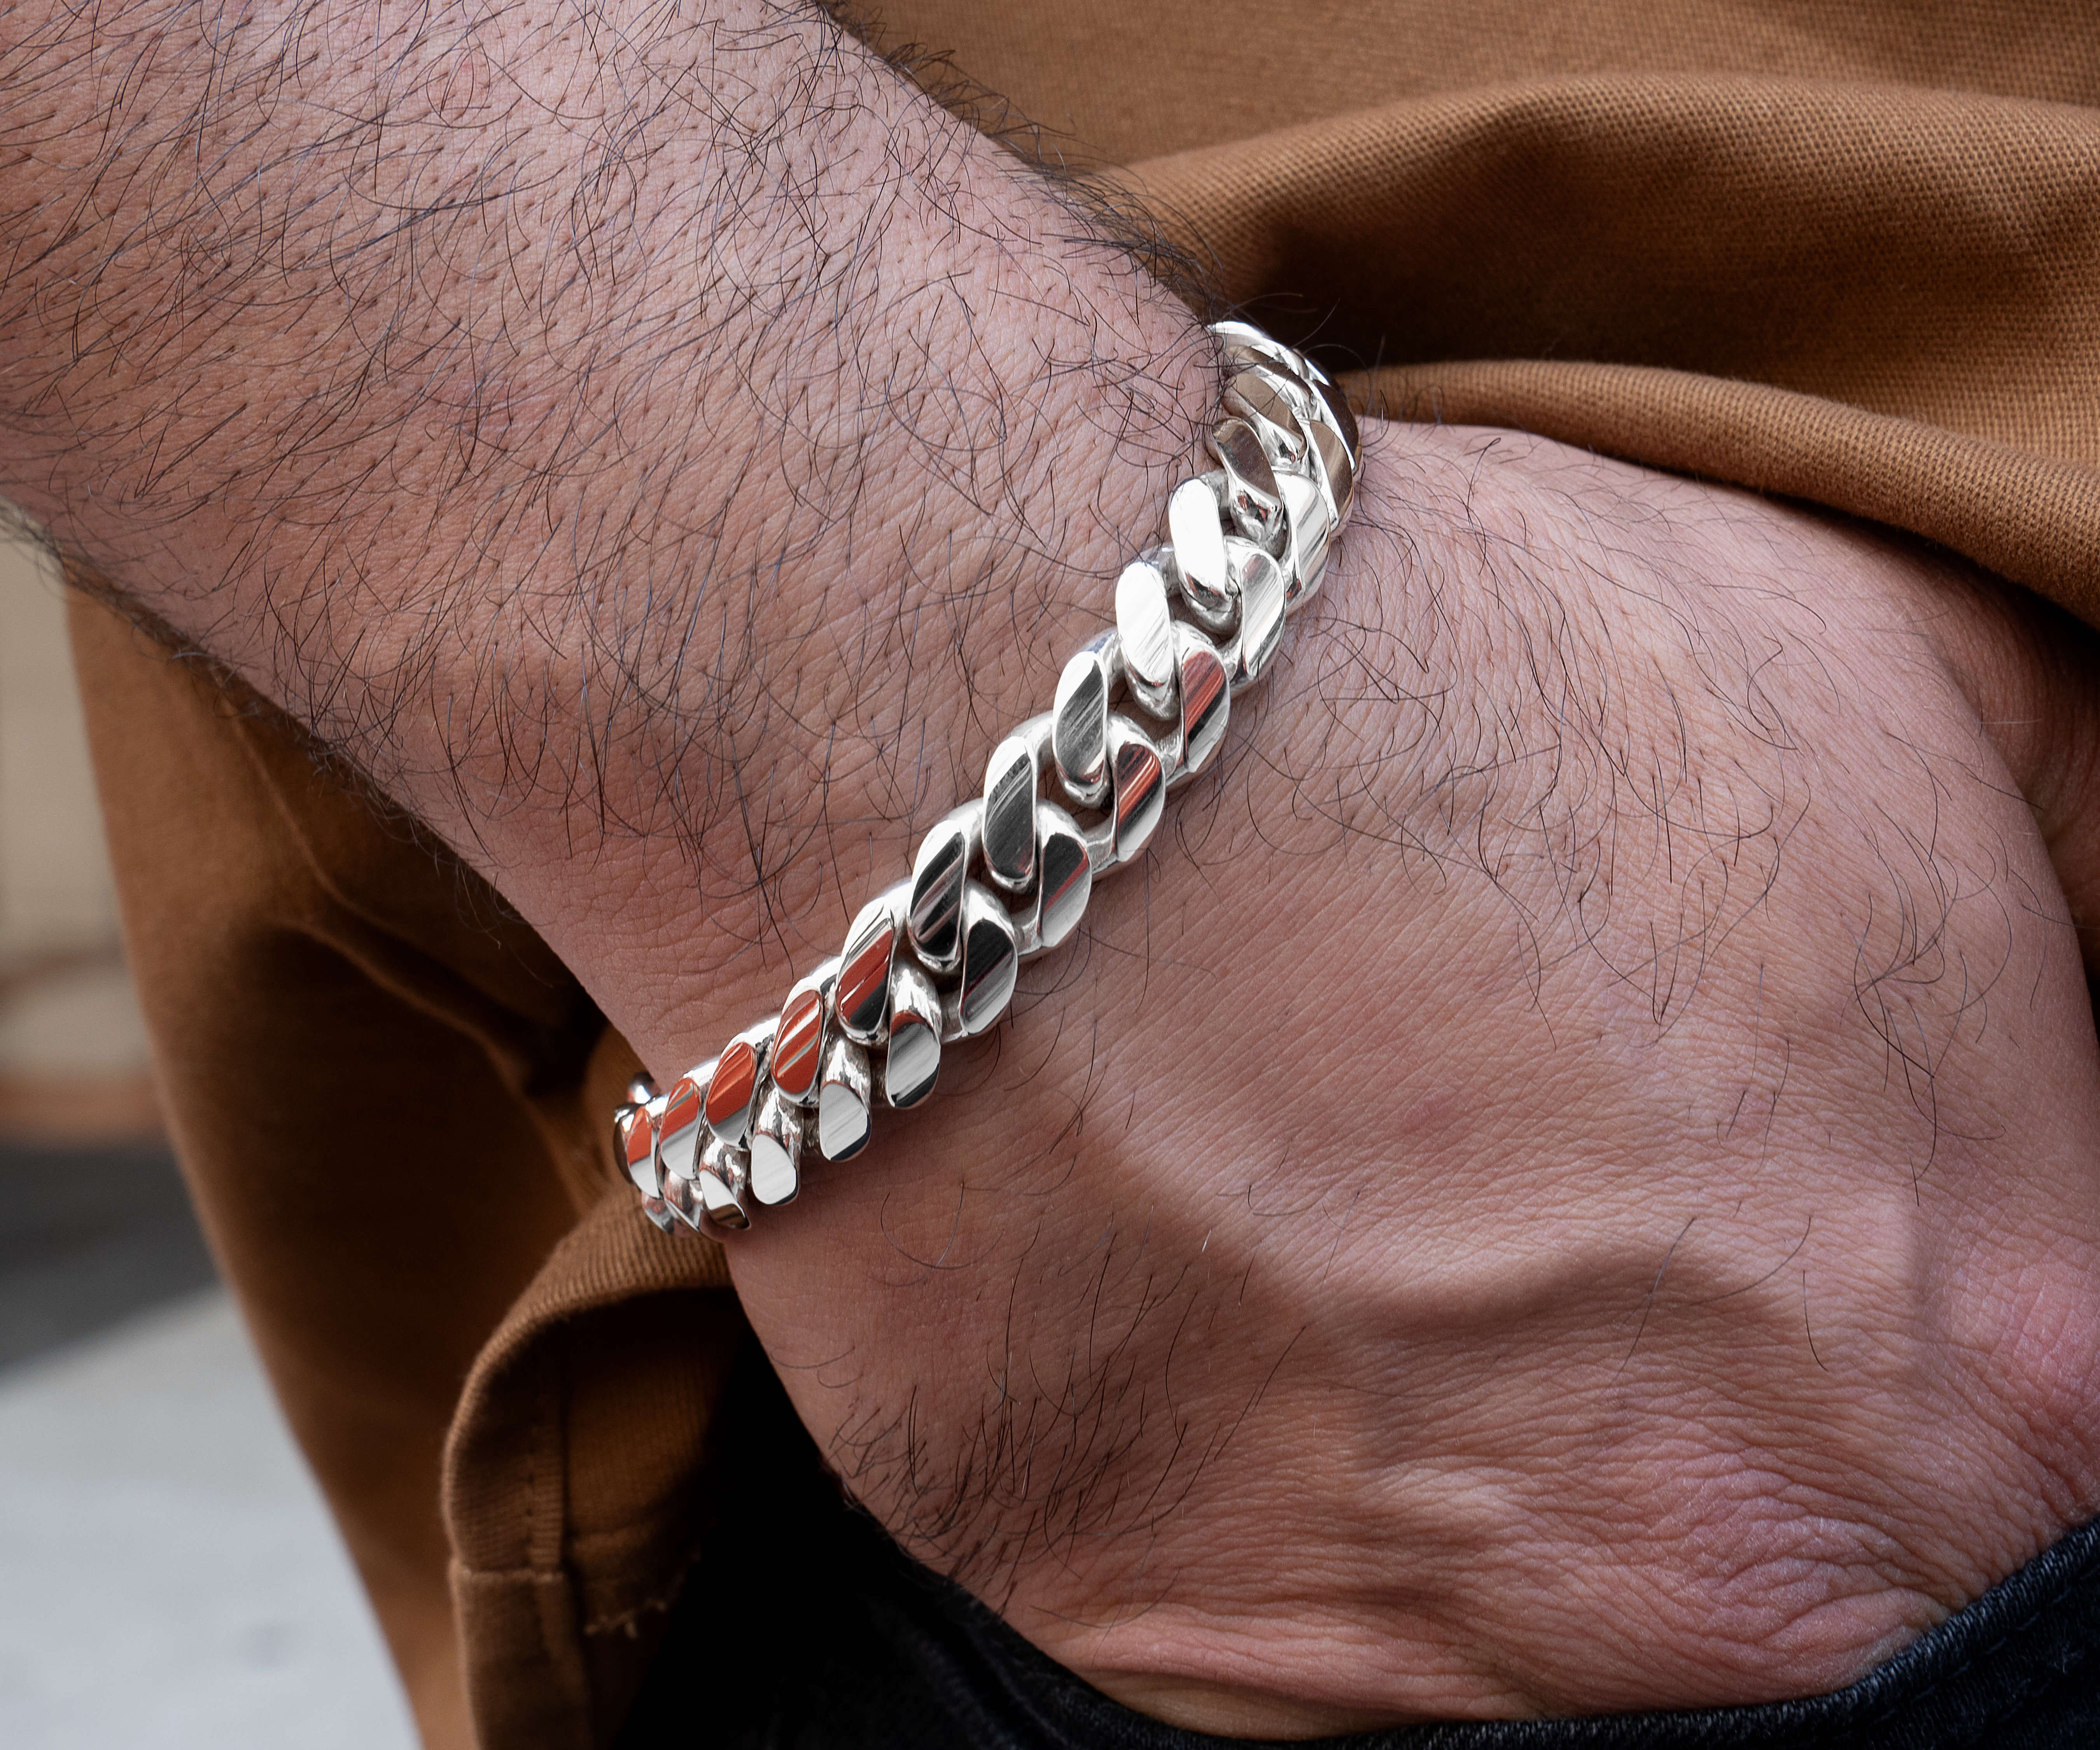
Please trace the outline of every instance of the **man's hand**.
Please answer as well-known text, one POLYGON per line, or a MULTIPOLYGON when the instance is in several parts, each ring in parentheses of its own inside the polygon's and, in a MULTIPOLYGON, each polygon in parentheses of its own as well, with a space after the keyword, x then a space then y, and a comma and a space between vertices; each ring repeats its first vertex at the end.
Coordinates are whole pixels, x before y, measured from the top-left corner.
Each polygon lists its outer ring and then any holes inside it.
MULTIPOLYGON (((1038 966, 1009 1029, 949 1070, 942 1095, 733 1252, 745 1302, 811 1426, 852 1485, 913 1551, 964 1578, 1083 1673, 1169 1717, 1283 1731, 1361 1718, 1728 1700, 1836 1682, 2093 1510, 2095 1050, 2071 934, 2040 835, 1958 677, 2004 725, 2034 690, 2032 652, 1946 570, 1774 508, 1505 436, 1394 428, 1372 435, 1357 520, 1286 665, 1239 708, 1220 774, 1190 787, 1148 864, 1103 889, 1085 942, 1038 966)), ((1192 319, 1069 204, 805 11, 750 1, 435 13, 331 1, 225 9, 18 5, 0 45, 0 480, 78 562, 294 712, 492 876, 660 1073, 704 1056, 823 954, 1016 718, 1038 707, 1189 461, 1215 390, 1192 319)), ((2035 766, 2067 833, 2077 774, 2035 766)))
POLYGON ((1014 1025, 936 1100, 730 1250, 740 1292, 803 1417, 859 1497, 923 1559, 960 1575, 1051 1653, 1137 1706, 1214 1730, 1291 1734, 1408 1717, 1576 1712, 1770 1699, 1841 1685, 2100 1505, 2092 1374, 2100 1311, 2100 1073, 2078 947, 2040 832, 1964 686, 2018 723, 2008 743, 2037 790, 2063 791, 2072 724, 2032 736, 2045 670, 2023 628, 1958 568, 1790 509, 1507 434, 1374 426, 1347 551, 1220 776, 1185 795, 1159 854, 1096 899, 1087 941, 1026 980, 1014 1025))

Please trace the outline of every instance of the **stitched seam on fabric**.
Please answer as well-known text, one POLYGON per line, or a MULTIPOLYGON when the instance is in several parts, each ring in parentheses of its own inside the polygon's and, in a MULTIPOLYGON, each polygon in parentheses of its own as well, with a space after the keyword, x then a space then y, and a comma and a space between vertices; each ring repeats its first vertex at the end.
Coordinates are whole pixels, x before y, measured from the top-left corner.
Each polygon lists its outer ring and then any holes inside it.
POLYGON ((646 1615, 670 1610, 678 1599, 712 1533, 704 1531, 689 1539, 684 1553, 674 1567, 668 1591, 651 1594, 640 1602, 624 1610, 602 1616, 586 1618, 581 1628, 586 1636, 612 1633, 629 1626, 646 1615))
POLYGON ((455 1562, 454 1565, 464 1580, 470 1582, 534 1583, 566 1582, 568 1576, 562 1570, 527 1567, 475 1569, 455 1562))
POLYGON ((638 1631, 637 1626, 644 1617, 669 1612, 682 1591, 684 1577, 682 1572, 678 1585, 668 1594, 650 1597, 629 1609, 607 1616, 586 1620, 580 1630, 585 1637, 601 1637, 624 1632, 633 1637, 638 1631))

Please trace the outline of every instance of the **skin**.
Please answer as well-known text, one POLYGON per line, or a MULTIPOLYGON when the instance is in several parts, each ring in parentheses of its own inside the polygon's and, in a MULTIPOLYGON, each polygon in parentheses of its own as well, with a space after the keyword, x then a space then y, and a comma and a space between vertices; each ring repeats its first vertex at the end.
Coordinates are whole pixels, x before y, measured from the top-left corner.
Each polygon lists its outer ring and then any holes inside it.
MULTIPOLYGON (((804 1418, 849 1485, 914 1554, 969 1584, 1044 1650, 1130 1704, 1185 1725, 1295 1736, 1379 1721, 1751 1701, 1843 1683, 2095 1509, 2100 1073, 2078 930, 2098 870, 2083 635, 1953 563, 1800 511, 1506 434, 1370 423, 1357 514, 1320 600, 1141 869, 1104 885, 1075 948, 1029 969, 1011 1026, 943 1071, 943 1095, 731 1250, 739 1293, 804 1418)), ((1189 314, 1084 214, 805 13, 725 2, 677 16, 645 11, 17 6, 0 41, 0 483, 81 568, 280 703, 489 875, 664 1078, 775 1004, 1051 686, 1194 452, 1215 368, 1189 314)))

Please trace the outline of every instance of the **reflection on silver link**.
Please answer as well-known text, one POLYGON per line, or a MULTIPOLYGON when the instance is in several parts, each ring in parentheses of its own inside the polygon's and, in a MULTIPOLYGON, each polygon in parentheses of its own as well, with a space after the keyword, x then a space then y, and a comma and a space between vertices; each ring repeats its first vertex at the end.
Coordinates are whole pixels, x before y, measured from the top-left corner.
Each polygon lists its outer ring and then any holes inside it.
POLYGON ((1276 550, 1282 538, 1282 514, 1280 490, 1267 452, 1255 433, 1244 420, 1226 419, 1214 427, 1207 439, 1220 465, 1219 472, 1224 488, 1221 496, 1227 514, 1240 536, 1276 550))
POLYGON ((1172 707, 1174 675, 1173 623, 1171 618, 1166 580, 1155 565, 1140 558, 1126 566, 1119 576, 1115 592, 1117 629, 1120 639, 1123 673, 1133 696, 1153 716, 1167 717, 1172 707))
MULTIPOLYGON (((1228 322, 1214 325, 1212 332, 1219 341, 1229 365, 1265 364, 1282 368, 1310 386, 1321 401, 1315 415, 1342 441, 1352 474, 1360 461, 1360 432, 1354 412, 1325 372, 1312 361, 1244 323, 1228 322)), ((1338 503, 1346 505, 1346 495, 1338 493, 1338 503)), ((1317 444, 1319 434, 1312 433, 1317 444)))
POLYGON ((664 1178, 662 1201, 670 1213, 691 1231, 699 1231, 703 1217, 702 1204, 693 1183, 678 1175, 667 1173, 664 1178))
POLYGON ((1085 835, 1069 813, 1053 803, 1044 800, 1036 804, 1039 870, 1035 905, 1024 933, 1023 954, 1056 947, 1076 928, 1091 896, 1092 864, 1085 835))
POLYGON ((934 827, 922 842, 915 864, 907 924, 911 945, 929 970, 940 974, 953 973, 960 966, 961 950, 961 908, 963 889, 981 840, 982 804, 981 800, 955 809, 934 827))
POLYGON ((1193 774, 1202 769, 1222 738, 1227 726, 1230 696, 1228 676, 1219 651, 1202 633, 1187 624, 1177 624, 1176 630, 1177 681, 1180 709, 1180 774, 1193 774))
POLYGON ((840 956, 840 968, 835 999, 835 1015, 844 1037, 865 1047, 880 1044, 887 1037, 889 981, 910 893, 909 885, 899 884, 871 901, 857 916, 840 956))
POLYGON ((1314 427, 1314 459, 1319 463, 1329 502, 1338 524, 1346 515, 1353 501, 1354 465, 1340 436, 1323 424, 1314 427))
POLYGON ((1339 390, 1324 374, 1318 375, 1314 385, 1326 416, 1326 422, 1341 439, 1352 474, 1361 463, 1360 433, 1357 417, 1339 390))
POLYGON ((828 1161, 843 1162, 858 1153, 870 1139, 872 1104, 872 1075, 865 1048, 842 1036, 834 1038, 826 1054, 818 1100, 817 1122, 819 1150, 828 1161))
POLYGON ((1249 543, 1233 543, 1233 571, 1241 606, 1241 624, 1232 648, 1232 659, 1228 664, 1232 687, 1239 690, 1260 678, 1278 647, 1286 618, 1287 574, 1266 551, 1249 543))
POLYGON ((792 987, 774 1031, 768 1068, 771 1087, 799 1106, 815 1104, 831 1009, 840 962, 833 958, 792 987))
POLYGON ((673 1175, 688 1179, 693 1176, 704 1134, 703 1111, 704 1095, 717 1065, 711 1062, 687 1072, 673 1084, 655 1122, 656 1160, 655 1170, 660 1181, 673 1175))
POLYGON ((1107 725, 1110 697, 1118 672, 1118 646, 1114 633, 1104 633, 1092 640, 1067 663, 1058 681, 1052 712, 1052 749, 1060 776, 1070 800, 1081 807, 1100 807, 1107 795, 1107 725))
POLYGON ((750 1197, 749 1156, 747 1151, 711 1139, 702 1152, 700 1170, 695 1183, 704 1214, 716 1225, 732 1231, 748 1226, 750 1197))
POLYGON ((1156 744, 1134 723, 1118 714, 1110 717, 1110 743, 1114 796, 1112 805, 1113 838, 1116 863, 1119 865, 1132 862, 1143 849, 1162 814, 1167 774, 1156 744))
POLYGON ((803 1115, 800 1108, 787 1101, 777 1087, 769 1087, 761 1100, 754 1121, 749 1155, 752 1193, 761 1204, 776 1206, 792 1201, 798 1193, 803 1115))
POLYGON ((1018 970, 1019 933, 1004 907, 989 889, 971 882, 964 895, 964 945, 960 981, 955 994, 955 1014, 959 1033, 965 1038, 985 1032, 1000 1018, 1012 997, 1018 970))
POLYGON ((738 1035, 725 1047, 705 1085, 704 1115, 711 1134, 724 1143, 740 1146, 747 1140, 774 1029, 770 1020, 738 1035))
POLYGON ((1273 368, 1251 368, 1228 380, 1223 404, 1251 428, 1268 458, 1280 477, 1304 465, 1311 438, 1273 368))
POLYGON ((892 1108, 903 1109, 916 1104, 933 1091, 940 1069, 942 1026, 941 993, 930 976, 919 963, 906 956, 899 956, 893 972, 890 994, 891 1016, 884 1079, 885 1096, 892 1108))
POLYGON ((1190 611, 1204 628, 1221 633, 1230 627, 1235 607, 1220 514, 1220 500, 1214 488, 1201 478, 1184 482, 1169 498, 1168 524, 1178 582, 1190 611))
POLYGON ((1111 629, 1093 637, 1061 671, 1051 712, 1028 720, 992 751, 982 794, 939 821, 920 844, 910 877, 879 894, 855 916, 840 954, 793 984, 777 1017, 758 1022, 662 1092, 638 1076, 613 1116, 614 1156, 658 1228, 735 1231, 749 1225, 756 1206, 788 1203, 799 1193, 805 1141, 834 1163, 853 1159, 870 1141, 877 1096, 898 1110, 915 1106, 934 1091, 945 1043, 988 1032, 1008 1012, 1022 961, 1065 942, 1078 929, 1098 878, 1140 857, 1162 818, 1167 792, 1207 765, 1224 738, 1233 694, 1257 681, 1274 659, 1288 615, 1312 597, 1353 500, 1361 459, 1357 418, 1317 364, 1246 323, 1224 321, 1211 328, 1225 370, 1222 414, 1204 436, 1216 466, 1182 482, 1168 498, 1166 544, 1144 549, 1118 576, 1111 629))
POLYGON ((1027 739, 1010 735, 995 749, 987 766, 983 799, 982 852, 986 871, 998 886, 1012 893, 1025 893, 1034 880, 1035 860, 1034 811, 1039 775, 1036 751, 1027 739))
POLYGON ((614 1120, 614 1156, 639 1193, 645 1197, 658 1195, 660 1188, 655 1164, 653 1128, 643 1107, 631 1100, 616 1108, 614 1120))
POLYGON ((1324 381, 1326 376, 1295 350, 1287 347, 1251 324, 1229 320, 1212 324, 1210 331, 1220 346, 1229 368, 1238 365, 1265 363, 1280 364, 1311 379, 1316 374, 1324 381))
POLYGON ((1289 562, 1286 601, 1286 610, 1294 611, 1317 590, 1323 570, 1328 544, 1335 525, 1334 514, 1321 486, 1315 481, 1294 474, 1282 479, 1289 527, 1289 562))
POLYGON ((630 1104, 625 1108, 628 1127, 622 1132, 629 1175, 642 1190, 642 1201, 645 1213, 663 1232, 673 1232, 675 1219, 662 1195, 662 1183, 654 1143, 668 1103, 664 1096, 655 1092, 654 1082, 644 1076, 637 1078, 629 1086, 630 1104), (638 1104, 632 1102, 636 1095, 646 1095, 638 1104))

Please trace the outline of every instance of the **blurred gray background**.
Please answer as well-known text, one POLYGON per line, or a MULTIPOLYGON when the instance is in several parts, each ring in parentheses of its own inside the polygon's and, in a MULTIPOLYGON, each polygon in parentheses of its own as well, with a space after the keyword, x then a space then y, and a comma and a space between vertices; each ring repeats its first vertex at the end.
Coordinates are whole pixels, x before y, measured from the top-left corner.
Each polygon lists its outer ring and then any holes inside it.
POLYGON ((331 1523, 284 1429, 192 1219, 157 1117, 148 1048, 128 981, 56 582, 32 549, 0 540, 0 1743, 11 1750, 405 1750, 413 1738, 392 1669, 331 1523))

